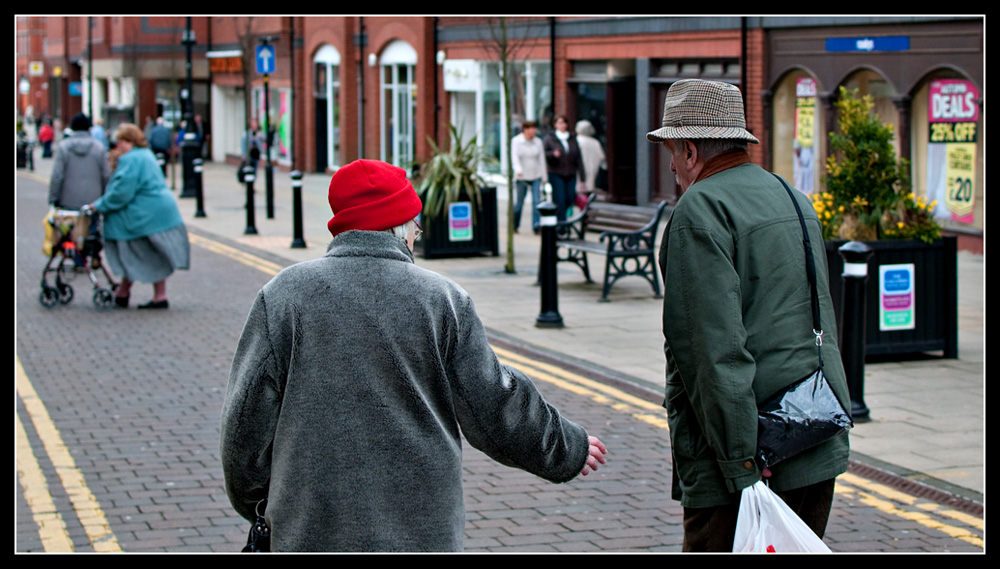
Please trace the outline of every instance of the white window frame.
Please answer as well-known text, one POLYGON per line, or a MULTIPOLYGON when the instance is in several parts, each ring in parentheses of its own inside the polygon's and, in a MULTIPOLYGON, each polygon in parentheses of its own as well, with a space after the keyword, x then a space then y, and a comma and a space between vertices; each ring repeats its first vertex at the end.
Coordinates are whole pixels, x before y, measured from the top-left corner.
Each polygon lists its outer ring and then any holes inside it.
POLYGON ((386 46, 378 61, 380 84, 380 159, 408 170, 413 162, 416 142, 414 123, 414 94, 417 87, 415 80, 417 52, 408 42, 396 39, 386 46), (400 70, 405 67, 407 79, 404 83, 400 78, 400 70), (390 100, 390 107, 386 109, 386 99, 390 100), (390 77, 389 83, 386 83, 387 70, 390 77), (394 120, 389 124, 389 112, 394 120))

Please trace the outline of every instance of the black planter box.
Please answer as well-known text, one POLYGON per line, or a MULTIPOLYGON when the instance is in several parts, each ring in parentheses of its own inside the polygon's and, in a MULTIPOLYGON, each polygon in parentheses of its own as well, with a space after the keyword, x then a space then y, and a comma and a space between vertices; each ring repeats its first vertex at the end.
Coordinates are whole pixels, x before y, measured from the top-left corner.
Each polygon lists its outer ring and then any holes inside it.
MULTIPOLYGON (((415 245, 415 251, 426 259, 452 257, 475 256, 485 254, 499 257, 499 243, 497 205, 497 187, 486 187, 480 189, 481 201, 481 210, 473 209, 474 221, 472 231, 472 239, 468 241, 449 241, 448 218, 439 219, 422 216, 420 220, 424 234, 415 245)), ((465 200, 464 194, 461 201, 465 200)))
MULTIPOLYGON (((924 352, 942 351, 945 358, 958 358, 957 237, 946 236, 931 245, 921 241, 893 240, 865 242, 875 251, 868 263, 868 278, 866 284, 866 360, 885 361, 896 357, 900 359, 924 352), (879 330, 879 265, 913 264, 914 328, 906 330, 879 330)), ((848 241, 831 240, 825 242, 829 269, 830 289, 837 315, 838 329, 842 327, 841 303, 843 284, 842 276, 844 261, 837 249, 848 241)))

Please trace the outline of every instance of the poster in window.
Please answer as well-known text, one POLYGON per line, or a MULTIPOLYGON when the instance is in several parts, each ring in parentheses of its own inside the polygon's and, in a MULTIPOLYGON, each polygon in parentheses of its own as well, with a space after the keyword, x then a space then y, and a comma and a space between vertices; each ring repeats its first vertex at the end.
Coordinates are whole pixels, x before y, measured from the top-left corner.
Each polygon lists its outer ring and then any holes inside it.
POLYGON ((815 108, 816 86, 815 81, 810 78, 799 78, 796 83, 795 136, 793 145, 794 153, 794 187, 806 194, 812 193, 814 189, 815 173, 815 108))
POLYGON ((974 220, 978 123, 979 119, 978 91, 971 81, 954 79, 932 81, 929 87, 929 137, 927 157, 927 193, 929 198, 939 202, 934 216, 947 217, 958 222, 972 224, 974 220))

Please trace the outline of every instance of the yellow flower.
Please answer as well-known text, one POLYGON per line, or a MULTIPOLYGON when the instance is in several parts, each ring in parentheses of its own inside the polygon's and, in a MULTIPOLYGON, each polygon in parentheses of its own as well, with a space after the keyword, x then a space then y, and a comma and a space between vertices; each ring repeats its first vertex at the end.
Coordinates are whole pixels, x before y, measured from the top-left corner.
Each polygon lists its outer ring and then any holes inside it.
POLYGON ((905 224, 901 221, 897 223, 897 227, 900 229, 903 229, 905 226, 905 224))

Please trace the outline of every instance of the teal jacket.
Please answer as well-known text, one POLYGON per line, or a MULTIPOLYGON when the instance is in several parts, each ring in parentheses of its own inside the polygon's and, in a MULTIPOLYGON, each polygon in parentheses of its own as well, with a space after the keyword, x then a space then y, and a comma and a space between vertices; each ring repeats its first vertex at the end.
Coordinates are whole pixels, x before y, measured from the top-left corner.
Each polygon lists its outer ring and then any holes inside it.
POLYGON ((175 200, 168 187, 156 158, 149 149, 137 147, 122 155, 103 195, 94 204, 95 208, 104 215, 104 237, 111 240, 126 241, 158 233, 184 223, 175 200))
MULTIPOLYGON (((760 479, 762 471, 754 459, 757 433, 757 403, 814 371, 818 366, 800 222, 786 191, 773 175, 754 164, 741 164, 693 183, 678 202, 662 241, 660 259, 666 292, 663 311, 666 364, 666 401, 674 466, 673 497, 687 507, 707 507, 740 501, 740 491, 760 479)), ((793 190, 807 221, 816 262, 824 334, 822 351, 826 375, 845 408, 851 408, 838 343, 820 223, 806 196, 793 190)), ((835 477, 846 470, 848 458, 847 433, 772 467, 771 487, 775 492, 802 487, 835 477)))

